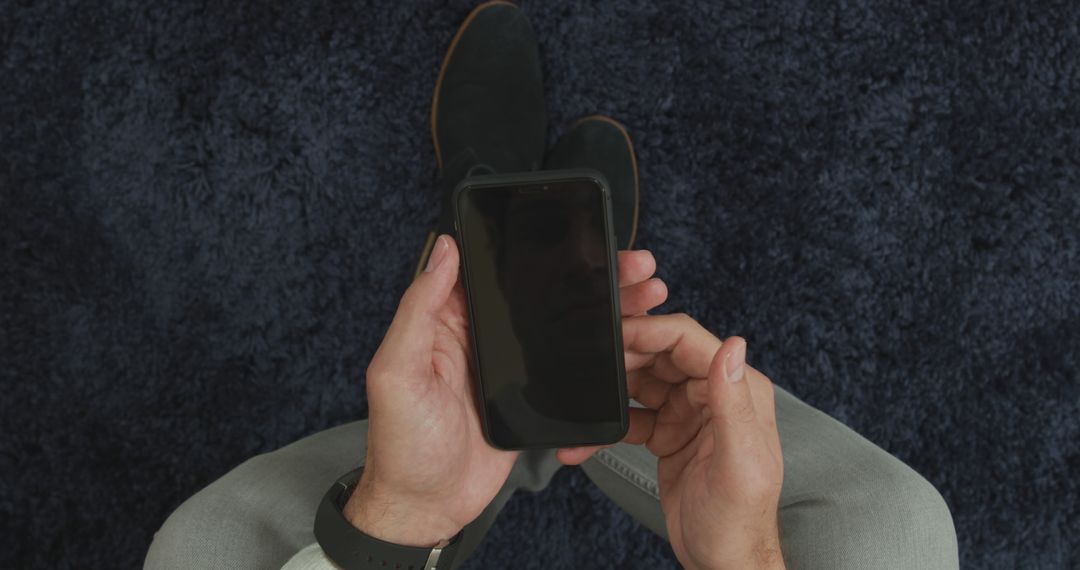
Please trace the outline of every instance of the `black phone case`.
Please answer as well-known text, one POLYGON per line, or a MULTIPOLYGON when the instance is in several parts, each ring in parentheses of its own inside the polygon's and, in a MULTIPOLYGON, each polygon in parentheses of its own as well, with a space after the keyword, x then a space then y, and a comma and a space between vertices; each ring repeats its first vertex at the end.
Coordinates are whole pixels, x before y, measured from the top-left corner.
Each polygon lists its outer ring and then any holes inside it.
POLYGON ((629 404, 626 382, 625 362, 623 347, 618 279, 618 266, 611 197, 608 183, 600 172, 590 169, 569 169, 565 170, 539 171, 521 173, 485 175, 467 178, 456 186, 452 198, 455 239, 460 240, 460 215, 459 198, 466 189, 561 182, 576 180, 590 180, 599 184, 605 199, 604 220, 609 266, 612 270, 609 276, 609 284, 612 301, 612 320, 614 324, 618 381, 618 396, 620 400, 620 432, 610 439, 569 441, 555 445, 542 444, 511 447, 500 445, 492 436, 485 404, 484 383, 481 375, 479 357, 480 345, 475 328, 471 323, 475 322, 473 299, 469 281, 469 262, 464 247, 459 247, 462 256, 461 273, 463 278, 470 321, 470 333, 473 346, 473 365, 476 377, 477 397, 476 407, 479 411, 484 434, 489 444, 498 449, 507 450, 542 449, 612 444, 622 440, 629 428, 629 404))

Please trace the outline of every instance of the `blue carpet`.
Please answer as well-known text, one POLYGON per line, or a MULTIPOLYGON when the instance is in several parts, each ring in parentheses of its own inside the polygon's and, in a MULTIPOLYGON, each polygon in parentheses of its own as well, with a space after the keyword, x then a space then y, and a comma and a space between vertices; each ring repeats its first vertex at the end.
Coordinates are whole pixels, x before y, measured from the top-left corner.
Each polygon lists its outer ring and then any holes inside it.
MULTIPOLYGON (((365 414, 362 374, 397 304, 434 213, 434 157, 428 124, 430 97, 441 57, 472 2, 248 2, 56 2, 0 2, 0 372, 0 468, 2 472, 0 568, 136 567, 157 527, 179 502, 244 459, 365 414)), ((1067 2, 753 2, 627 2, 528 2, 526 6, 542 43, 553 140, 575 117, 601 112, 623 120, 636 139, 642 179, 640 247, 653 249, 672 294, 664 310, 689 312, 718 333, 747 336, 751 361, 779 383, 905 460, 941 489, 954 513, 965 568, 1077 568, 1080 553, 1080 4, 1067 2)), ((670 547, 625 516, 576 469, 566 469, 544 493, 516 495, 469 568, 674 568, 670 547)))

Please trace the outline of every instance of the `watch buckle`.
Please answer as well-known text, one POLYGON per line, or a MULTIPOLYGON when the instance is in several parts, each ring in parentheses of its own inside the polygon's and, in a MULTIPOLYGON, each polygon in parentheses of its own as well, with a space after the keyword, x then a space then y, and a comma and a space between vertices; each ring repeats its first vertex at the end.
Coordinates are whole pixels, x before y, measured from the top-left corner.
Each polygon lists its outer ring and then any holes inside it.
POLYGON ((427 560, 424 565, 423 570, 437 570, 437 565, 443 549, 448 543, 448 541, 444 540, 433 548, 427 560))

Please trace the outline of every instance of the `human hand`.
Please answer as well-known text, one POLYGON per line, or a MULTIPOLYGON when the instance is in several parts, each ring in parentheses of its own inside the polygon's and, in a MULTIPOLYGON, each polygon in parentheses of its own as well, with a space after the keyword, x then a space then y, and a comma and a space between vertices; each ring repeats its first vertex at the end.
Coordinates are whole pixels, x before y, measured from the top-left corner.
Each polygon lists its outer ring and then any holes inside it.
MULTIPOLYGON (((657 315, 623 319, 623 331, 630 395, 648 408, 636 410, 636 424, 627 442, 644 444, 659 458, 658 473, 661 503, 673 549, 686 568, 719 569, 784 568, 776 518, 783 476, 783 461, 776 423, 773 387, 768 378, 745 363, 746 342, 738 336, 722 342, 686 315, 657 315)), ((569 464, 584 462, 597 448, 579 448, 560 451, 560 459, 569 464)))
MULTIPOLYGON (((367 534, 395 544, 427 547, 452 537, 482 512, 504 483, 519 452, 496 450, 484 438, 474 395, 468 315, 463 288, 459 280, 459 253, 454 239, 441 235, 433 248, 427 270, 415 279, 403 296, 392 323, 367 370, 367 390, 370 412, 367 456, 363 476, 344 510, 346 517, 367 534)), ((623 315, 641 314, 663 302, 668 291, 662 281, 652 277, 656 262, 648 251, 619 251, 620 302, 623 315)))

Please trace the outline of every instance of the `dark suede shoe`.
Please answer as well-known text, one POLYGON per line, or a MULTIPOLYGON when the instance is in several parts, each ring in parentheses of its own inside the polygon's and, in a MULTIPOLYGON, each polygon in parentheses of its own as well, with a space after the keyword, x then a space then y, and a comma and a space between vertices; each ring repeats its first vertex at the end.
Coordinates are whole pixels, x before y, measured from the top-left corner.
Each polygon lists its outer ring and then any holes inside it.
POLYGON ((597 115, 584 118, 575 123, 568 132, 561 137, 547 155, 544 166, 545 170, 572 168, 592 168, 604 175, 611 187, 616 239, 620 250, 629 249, 634 240, 637 230, 639 186, 636 159, 630 137, 624 126, 609 117, 597 115))
POLYGON ((432 135, 439 169, 440 215, 437 227, 428 237, 416 270, 417 275, 424 267, 437 234, 454 232, 450 199, 454 187, 469 174, 511 173, 538 169, 543 159, 547 125, 540 61, 535 35, 527 19, 517 6, 508 2, 496 1, 481 4, 470 13, 452 41, 444 59, 434 93, 431 116, 432 135))

